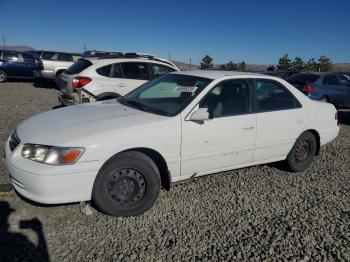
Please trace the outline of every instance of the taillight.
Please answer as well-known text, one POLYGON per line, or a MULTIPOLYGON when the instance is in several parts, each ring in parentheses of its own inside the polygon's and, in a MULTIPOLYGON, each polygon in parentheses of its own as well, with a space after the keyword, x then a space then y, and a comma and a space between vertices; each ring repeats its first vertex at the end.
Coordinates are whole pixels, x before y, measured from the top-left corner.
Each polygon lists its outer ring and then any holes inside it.
POLYGON ((311 85, 306 85, 303 89, 303 93, 306 94, 311 94, 314 90, 313 86, 311 85))
POLYGON ((335 119, 337 122, 338 124, 338 112, 336 112, 335 115, 335 119))
POLYGON ((72 83, 73 88, 80 88, 86 85, 91 82, 91 79, 87 77, 75 77, 72 82, 72 83))

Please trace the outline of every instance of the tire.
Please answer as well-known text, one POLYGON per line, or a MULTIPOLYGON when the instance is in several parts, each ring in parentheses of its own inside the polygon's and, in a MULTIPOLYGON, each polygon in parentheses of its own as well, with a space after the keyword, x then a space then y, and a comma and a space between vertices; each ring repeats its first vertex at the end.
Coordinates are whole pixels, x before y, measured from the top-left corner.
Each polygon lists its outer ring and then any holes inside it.
POLYGON ((289 154, 288 155, 286 161, 289 169, 293 172, 301 172, 307 169, 310 165, 316 154, 317 146, 316 138, 315 137, 311 132, 307 131, 300 135, 289 154))
POLYGON ((320 101, 324 102, 329 103, 329 98, 326 96, 322 96, 320 99, 320 101))
POLYGON ((149 157, 142 153, 134 151, 130 151, 119 154, 108 160, 99 172, 94 183, 92 195, 92 200, 98 209, 104 213, 113 216, 122 217, 135 216, 143 213, 152 207, 159 195, 161 182, 159 170, 153 161, 149 157))
POLYGON ((0 83, 5 83, 7 80, 7 75, 5 71, 1 70, 0 71, 0 83))

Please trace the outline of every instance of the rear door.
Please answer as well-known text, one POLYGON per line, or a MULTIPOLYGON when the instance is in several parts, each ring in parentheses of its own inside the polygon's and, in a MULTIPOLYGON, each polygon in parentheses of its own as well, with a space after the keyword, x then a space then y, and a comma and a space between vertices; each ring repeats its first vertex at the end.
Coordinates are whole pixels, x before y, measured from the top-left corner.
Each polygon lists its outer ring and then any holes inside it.
POLYGON ((30 54, 24 53, 20 54, 22 55, 23 62, 25 65, 25 77, 33 77, 33 71, 39 69, 39 64, 36 63, 36 60, 34 56, 30 54))
POLYGON ((118 91, 119 94, 124 95, 128 93, 150 80, 150 74, 149 69, 147 63, 141 62, 124 62, 122 63, 121 64, 121 70, 123 78, 119 81, 117 85, 118 91))
POLYGON ((304 130, 305 115, 301 104, 288 89, 279 82, 273 80, 261 79, 254 80, 255 91, 257 119, 257 129, 256 150, 254 156, 254 160, 255 162, 280 160, 287 156, 297 138, 304 130))

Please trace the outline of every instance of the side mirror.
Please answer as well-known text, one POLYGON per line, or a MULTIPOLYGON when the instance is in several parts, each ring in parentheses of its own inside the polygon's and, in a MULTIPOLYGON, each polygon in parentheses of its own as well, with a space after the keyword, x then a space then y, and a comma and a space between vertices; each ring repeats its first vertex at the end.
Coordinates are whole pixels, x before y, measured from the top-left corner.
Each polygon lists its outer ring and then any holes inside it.
POLYGON ((194 112, 190 117, 190 120, 193 121, 205 121, 211 119, 210 115, 209 110, 208 108, 200 108, 194 112))

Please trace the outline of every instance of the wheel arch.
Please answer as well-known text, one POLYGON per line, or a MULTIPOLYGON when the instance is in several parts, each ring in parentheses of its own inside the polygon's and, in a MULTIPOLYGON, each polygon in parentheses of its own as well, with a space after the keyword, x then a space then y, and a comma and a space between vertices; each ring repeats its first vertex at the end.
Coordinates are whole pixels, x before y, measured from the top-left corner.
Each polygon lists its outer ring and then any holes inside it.
POLYGON ((125 152, 131 152, 129 151, 139 152, 144 154, 150 158, 155 164, 159 170, 159 171, 161 178, 161 185, 165 190, 169 191, 171 186, 171 175, 167 165, 166 161, 162 155, 157 151, 153 149, 144 147, 135 147, 137 148, 132 148, 121 151, 117 153, 112 156, 105 162, 101 168, 101 169, 110 161, 117 155, 121 154, 125 152))
POLYGON ((320 136, 318 131, 314 129, 309 129, 304 131, 305 132, 309 132, 313 134, 315 136, 316 140, 317 147, 316 150, 316 155, 318 155, 320 150, 320 136))
POLYGON ((96 100, 100 100, 106 97, 111 97, 115 98, 113 97, 117 98, 121 96, 120 94, 113 92, 104 92, 102 93, 101 93, 96 96, 96 100))

